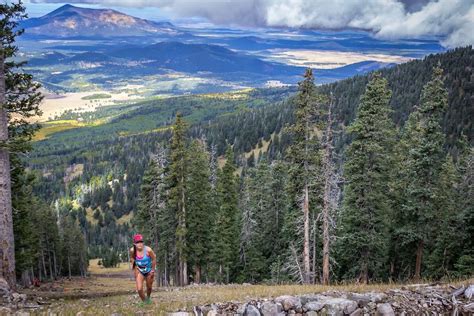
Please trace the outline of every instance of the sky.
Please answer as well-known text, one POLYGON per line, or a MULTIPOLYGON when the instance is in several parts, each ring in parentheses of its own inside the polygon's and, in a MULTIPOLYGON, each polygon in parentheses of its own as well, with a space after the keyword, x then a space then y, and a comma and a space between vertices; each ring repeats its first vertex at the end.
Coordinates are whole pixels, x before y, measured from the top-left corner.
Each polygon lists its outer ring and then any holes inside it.
MULTIPOLYGON (((234 26, 283 27, 321 29, 344 29, 351 28, 362 29, 372 32, 375 37, 385 39, 416 38, 439 37, 444 47, 453 47, 465 45, 474 45, 474 0, 312 0, 72 0, 68 3, 90 7, 113 8, 132 15, 153 20, 175 20, 187 18, 204 19, 215 24, 234 26)), ((62 0, 26 0, 25 4, 31 17, 43 15, 63 4, 62 0)))

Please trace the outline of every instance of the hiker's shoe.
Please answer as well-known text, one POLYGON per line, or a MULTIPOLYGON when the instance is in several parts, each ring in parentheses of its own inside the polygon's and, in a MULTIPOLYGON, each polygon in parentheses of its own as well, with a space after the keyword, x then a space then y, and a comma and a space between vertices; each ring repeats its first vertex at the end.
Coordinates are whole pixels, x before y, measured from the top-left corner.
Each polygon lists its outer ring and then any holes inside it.
POLYGON ((145 299, 144 303, 148 305, 152 304, 153 303, 150 297, 149 297, 145 299))

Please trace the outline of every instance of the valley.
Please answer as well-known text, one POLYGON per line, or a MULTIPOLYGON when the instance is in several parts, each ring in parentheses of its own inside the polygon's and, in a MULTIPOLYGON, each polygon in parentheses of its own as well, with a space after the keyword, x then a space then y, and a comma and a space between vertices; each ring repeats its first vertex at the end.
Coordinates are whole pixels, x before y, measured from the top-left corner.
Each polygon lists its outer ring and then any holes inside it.
POLYGON ((48 94, 67 95, 65 102, 56 102, 47 98, 43 106, 45 114, 41 120, 44 121, 61 112, 83 106, 74 100, 74 94, 86 92, 94 93, 129 94, 114 99, 167 97, 186 94, 217 93, 254 87, 295 85, 300 79, 305 67, 314 66, 318 85, 387 67, 442 50, 435 42, 410 40, 395 46, 389 42, 375 39, 362 32, 329 32, 282 30, 243 30, 228 28, 204 28, 175 25, 168 22, 156 22, 137 18, 112 10, 87 9, 70 5, 65 5, 42 17, 29 19, 21 24, 27 30, 19 43, 23 52, 20 59, 29 61, 24 70, 31 72, 42 84, 48 94), (49 32, 54 28, 60 28, 61 32, 49 32))
POLYGON ((362 2, 296 1, 267 0, 218 2, 160 1, 74 1, 72 5, 53 0, 0 4, 0 47, 0 182, 0 314, 117 315, 299 315, 303 316, 330 315, 467 314, 474 312, 473 194, 474 156, 474 38, 469 34, 474 6, 467 1, 403 0, 362 2), (147 280, 144 290, 139 280, 147 280))

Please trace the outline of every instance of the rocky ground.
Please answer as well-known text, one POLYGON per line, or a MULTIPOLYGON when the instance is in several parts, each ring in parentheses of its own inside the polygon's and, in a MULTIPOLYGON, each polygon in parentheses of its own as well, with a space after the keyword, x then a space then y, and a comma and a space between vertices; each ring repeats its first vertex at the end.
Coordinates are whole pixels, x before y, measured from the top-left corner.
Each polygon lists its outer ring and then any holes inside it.
POLYGON ((449 284, 378 284, 366 285, 352 284, 331 286, 311 285, 211 285, 194 285, 178 288, 156 288, 152 295, 152 304, 148 305, 141 304, 133 288, 133 281, 125 278, 106 276, 60 280, 53 283, 47 283, 36 289, 24 289, 17 293, 2 292, 2 283, 0 278, 0 315, 71 315, 75 316, 94 315, 142 315, 203 316, 232 315, 255 316, 306 315, 311 316, 324 315, 474 315, 474 279, 449 284))
POLYGON ((272 299, 250 301, 243 304, 233 303, 213 304, 194 307, 193 313, 185 312, 172 313, 172 316, 181 316, 193 314, 197 316, 230 315, 262 316, 285 315, 306 315, 310 316, 323 315, 378 315, 382 316, 399 315, 474 315, 474 285, 456 288, 437 285, 412 285, 398 289, 394 289, 383 292, 358 293, 334 291, 298 296, 283 295, 272 299))

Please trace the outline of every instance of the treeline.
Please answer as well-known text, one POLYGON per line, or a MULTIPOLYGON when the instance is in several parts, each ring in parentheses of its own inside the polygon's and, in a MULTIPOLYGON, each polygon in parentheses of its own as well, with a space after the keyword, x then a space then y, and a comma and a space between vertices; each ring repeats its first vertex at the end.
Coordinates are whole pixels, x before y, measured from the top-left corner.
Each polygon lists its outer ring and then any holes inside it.
POLYGON ((444 150, 446 139, 441 126, 441 120, 448 106, 448 96, 441 68, 435 67, 429 81, 424 85, 419 102, 403 127, 397 128, 389 105, 392 95, 387 80, 379 74, 373 74, 360 100, 355 119, 348 128, 351 141, 343 152, 343 165, 338 167, 339 158, 334 145, 337 141, 335 96, 319 94, 314 85, 312 71, 308 71, 299 86, 299 92, 291 101, 294 121, 281 130, 289 139, 289 145, 280 159, 269 159, 265 153, 256 161, 246 163, 238 170, 232 147, 228 144, 224 160, 219 163, 215 144, 210 144, 206 137, 192 138, 183 117, 178 114, 169 147, 157 149, 143 178, 139 206, 133 221, 158 254, 159 280, 161 284, 185 285, 189 282, 274 282, 325 283, 347 280, 363 282, 470 276, 474 270, 472 180, 474 151, 462 137, 455 145, 455 158, 444 150))
POLYGON ((2 220, 0 226, 1 241, 0 250, 2 254, 0 261, 1 272, 0 277, 5 279, 11 288, 15 288, 16 281, 20 280, 26 286, 31 284, 34 280, 54 279, 59 276, 81 275, 85 276, 88 264, 86 247, 82 233, 75 218, 66 210, 45 201, 33 192, 33 185, 39 179, 26 170, 26 161, 22 158, 31 151, 31 138, 38 129, 39 125, 30 123, 29 118, 42 114, 39 105, 43 97, 40 91, 40 86, 31 75, 21 70, 24 63, 18 63, 14 60, 19 48, 15 44, 16 37, 24 32, 18 29, 19 21, 25 18, 25 9, 21 3, 16 4, 0 3, 0 40, 0 150, 0 164, 2 168, 0 175, 0 188, 2 220))

